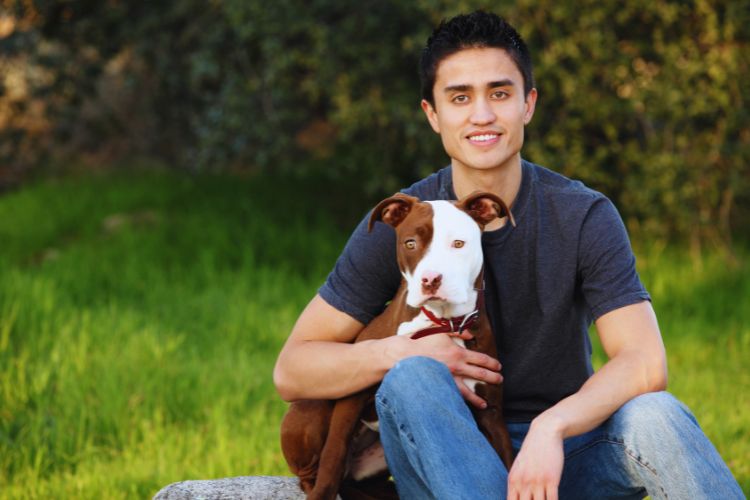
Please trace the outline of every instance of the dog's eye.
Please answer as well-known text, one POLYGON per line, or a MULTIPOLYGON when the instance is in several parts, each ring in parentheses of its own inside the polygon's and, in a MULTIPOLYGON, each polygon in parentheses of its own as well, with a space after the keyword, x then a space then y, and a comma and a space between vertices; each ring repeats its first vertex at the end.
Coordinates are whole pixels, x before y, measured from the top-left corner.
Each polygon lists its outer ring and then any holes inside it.
POLYGON ((409 239, 404 242, 405 247, 408 249, 412 250, 416 248, 416 241, 413 239, 409 239))
POLYGON ((465 242, 461 240, 454 240, 452 244, 453 247, 456 248, 461 248, 464 246, 465 242))

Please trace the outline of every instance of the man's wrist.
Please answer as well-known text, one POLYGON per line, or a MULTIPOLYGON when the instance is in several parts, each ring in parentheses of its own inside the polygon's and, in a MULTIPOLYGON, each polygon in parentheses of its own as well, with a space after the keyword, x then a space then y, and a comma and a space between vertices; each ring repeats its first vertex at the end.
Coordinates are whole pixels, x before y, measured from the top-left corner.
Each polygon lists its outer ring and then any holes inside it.
POLYGON ((566 433, 567 425, 565 419, 561 416, 550 410, 547 411, 537 416, 532 422, 530 430, 547 434, 562 440, 566 437, 566 433))
POLYGON ((385 375, 397 362, 404 357, 398 344, 394 337, 387 337, 389 338, 368 341, 370 351, 370 359, 376 360, 376 366, 378 366, 378 370, 381 377, 385 375))

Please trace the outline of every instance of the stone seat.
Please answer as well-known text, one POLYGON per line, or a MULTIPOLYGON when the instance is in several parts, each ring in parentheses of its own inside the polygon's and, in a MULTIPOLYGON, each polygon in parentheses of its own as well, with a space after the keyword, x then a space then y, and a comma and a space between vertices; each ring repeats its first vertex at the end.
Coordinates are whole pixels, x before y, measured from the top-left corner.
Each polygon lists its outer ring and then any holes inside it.
POLYGON ((237 477, 207 480, 192 480, 177 482, 164 487, 154 496, 154 500, 304 500, 305 496, 298 486, 298 479, 294 477, 272 476, 242 476, 237 477))

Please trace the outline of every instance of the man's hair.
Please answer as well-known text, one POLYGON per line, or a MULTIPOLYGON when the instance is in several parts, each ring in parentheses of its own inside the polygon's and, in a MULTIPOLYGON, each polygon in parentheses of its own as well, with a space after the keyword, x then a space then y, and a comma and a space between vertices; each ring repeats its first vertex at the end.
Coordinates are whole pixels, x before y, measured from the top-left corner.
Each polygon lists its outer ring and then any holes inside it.
POLYGON ((531 59, 527 46, 515 29, 502 18, 495 14, 482 11, 476 11, 469 14, 459 15, 447 21, 443 20, 429 38, 420 58, 419 71, 423 98, 434 106, 433 90, 438 66, 442 60, 459 51, 471 48, 499 48, 505 50, 524 78, 524 91, 526 96, 534 88, 534 84, 531 59))

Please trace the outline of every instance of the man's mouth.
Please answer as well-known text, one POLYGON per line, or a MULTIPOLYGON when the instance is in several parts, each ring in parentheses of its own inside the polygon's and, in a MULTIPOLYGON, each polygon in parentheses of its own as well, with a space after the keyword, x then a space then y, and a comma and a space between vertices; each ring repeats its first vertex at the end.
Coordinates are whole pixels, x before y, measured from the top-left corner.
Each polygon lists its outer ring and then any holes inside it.
POLYGON ((482 133, 468 136, 469 141, 474 144, 483 145, 491 144, 499 140, 499 133, 482 133))

